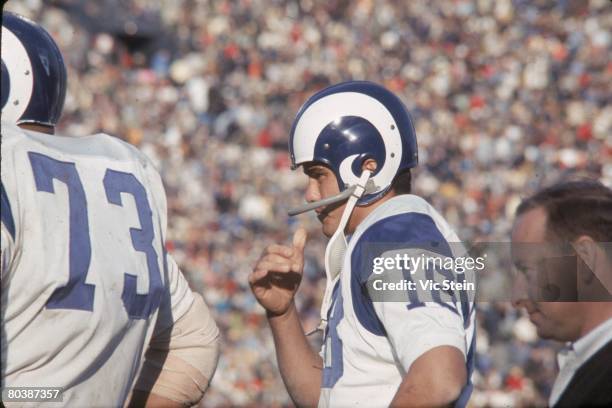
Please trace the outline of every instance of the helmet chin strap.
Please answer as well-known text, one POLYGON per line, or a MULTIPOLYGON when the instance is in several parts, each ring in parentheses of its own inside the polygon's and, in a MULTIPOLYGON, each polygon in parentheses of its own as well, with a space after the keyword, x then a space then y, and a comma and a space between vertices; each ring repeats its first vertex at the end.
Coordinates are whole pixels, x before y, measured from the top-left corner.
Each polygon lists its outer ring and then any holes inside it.
MULTIPOLYGON (((326 278, 327 276, 326 288, 320 312, 321 320, 317 330, 325 330, 327 323, 327 318, 328 310, 331 304, 333 288, 338 280, 342 267, 347 246, 346 238, 344 232, 347 224, 357 202, 363 195, 366 190, 366 186, 371 174, 370 170, 364 170, 357 184, 345 190, 344 195, 350 195, 338 226, 334 234, 330 239, 326 248, 325 260, 326 278)), ((321 207, 320 203, 330 199, 326 199, 312 204, 316 204, 315 208, 321 207)), ((332 202, 338 202, 338 195, 330 198, 336 199, 332 202)))

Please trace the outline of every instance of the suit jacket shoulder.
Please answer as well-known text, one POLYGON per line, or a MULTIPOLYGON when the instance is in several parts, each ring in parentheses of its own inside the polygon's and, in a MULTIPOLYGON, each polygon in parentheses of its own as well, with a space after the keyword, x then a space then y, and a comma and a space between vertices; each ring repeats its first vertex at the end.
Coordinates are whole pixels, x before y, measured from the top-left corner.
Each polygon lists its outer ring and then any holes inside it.
POLYGON ((612 341, 609 342, 584 363, 575 373, 572 379, 554 407, 573 407, 586 406, 591 407, 595 406, 608 407, 612 406, 612 393, 611 388, 612 380, 612 341))

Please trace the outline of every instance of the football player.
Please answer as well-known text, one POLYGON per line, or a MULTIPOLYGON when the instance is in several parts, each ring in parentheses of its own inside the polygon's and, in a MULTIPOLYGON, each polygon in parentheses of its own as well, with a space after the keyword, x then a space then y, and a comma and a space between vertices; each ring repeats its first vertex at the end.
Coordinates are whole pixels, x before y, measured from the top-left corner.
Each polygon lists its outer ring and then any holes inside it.
POLYGON ((133 404, 173 406, 193 405, 202 398, 216 367, 218 355, 218 329, 201 296, 192 292, 173 259, 165 251, 167 205, 161 178, 150 161, 134 147, 116 138, 103 134, 77 138, 54 136, 54 128, 62 112, 66 87, 66 71, 60 51, 49 34, 33 21, 5 11, 2 16, 1 289, 2 313, 2 387, 57 387, 63 390, 63 404, 69 406, 124 406, 133 389, 133 404))
POLYGON ((466 405, 472 388, 470 377, 473 365, 475 332, 473 301, 466 292, 422 289, 420 283, 440 283, 441 275, 453 281, 459 277, 456 271, 419 266, 395 265, 396 260, 454 259, 463 254, 459 239, 439 213, 423 199, 410 193, 410 169, 417 165, 417 144, 411 117, 400 99, 383 87, 371 82, 344 82, 324 89, 309 98, 298 113, 290 133, 289 149, 293 168, 301 166, 309 181, 305 195, 308 204, 289 213, 293 215, 314 209, 329 240, 325 256, 327 287, 321 312, 324 341, 319 355, 312 350, 302 327, 294 301, 303 271, 306 232, 298 228, 291 246, 271 245, 254 268, 249 279, 253 293, 266 312, 273 336, 281 374, 291 398, 299 406, 362 406, 366 407, 466 405), (383 259, 388 271, 376 270, 377 259, 383 259), (410 281, 419 286, 400 286, 410 281))

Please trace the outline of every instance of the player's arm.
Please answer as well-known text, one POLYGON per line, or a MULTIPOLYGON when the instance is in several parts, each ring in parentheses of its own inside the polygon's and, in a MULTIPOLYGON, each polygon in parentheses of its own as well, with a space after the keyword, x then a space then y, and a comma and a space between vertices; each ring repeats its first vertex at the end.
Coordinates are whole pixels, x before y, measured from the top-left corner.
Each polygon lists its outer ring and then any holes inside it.
POLYGON ((252 291, 259 302, 266 310, 268 321, 272 331, 280 372, 286 387, 294 403, 298 406, 316 406, 319 400, 322 372, 322 359, 310 346, 304 333, 293 299, 302 277, 304 260, 303 253, 306 240, 306 231, 300 228, 294 235, 292 246, 273 245, 268 248, 255 267, 249 278, 252 291))
POLYGON ((162 302, 155 332, 145 356, 143 367, 135 385, 129 406, 134 407, 146 406, 155 407, 192 406, 200 401, 208 387, 216 368, 219 355, 219 331, 201 295, 191 292, 185 279, 172 259, 168 256, 169 274, 169 298, 162 302))
MULTIPOLYGON (((166 280, 165 291, 160 304, 158 316, 153 335, 146 353, 142 368, 133 388, 129 406, 138 407, 144 406, 153 407, 191 406, 201 400, 213 376, 218 362, 219 350, 219 330, 201 296, 192 292, 186 280, 172 256, 164 252, 164 259, 166 280)), ((159 209, 161 215, 161 236, 166 236, 166 226, 167 203, 162 180, 153 163, 134 147, 130 146, 141 162, 148 163, 145 167, 148 180, 147 184, 151 189, 153 206, 159 209)))
POLYGON ((128 406, 131 408, 147 407, 148 408, 182 408, 186 406, 180 403, 160 396, 156 394, 152 394, 146 391, 134 390, 133 392, 128 406))
POLYGON ((292 301, 289 309, 283 315, 277 316, 268 315, 268 319, 273 335, 280 372, 286 387, 292 399, 297 406, 316 406, 318 403, 321 385, 322 371, 323 362, 320 356, 314 352, 307 340, 296 309, 292 301))
POLYGON ((461 318, 449 310, 434 302, 408 311, 402 302, 384 302, 387 334, 399 360, 406 372, 391 405, 395 407, 446 406, 452 405, 460 396, 467 383, 466 351, 464 332, 461 318), (404 341, 409 336, 413 340, 409 342, 404 341))
POLYGON ((467 381, 467 372, 463 353, 457 348, 450 346, 438 346, 426 352, 416 359, 405 376, 391 403, 391 407, 450 406, 458 399, 463 388, 467 381))

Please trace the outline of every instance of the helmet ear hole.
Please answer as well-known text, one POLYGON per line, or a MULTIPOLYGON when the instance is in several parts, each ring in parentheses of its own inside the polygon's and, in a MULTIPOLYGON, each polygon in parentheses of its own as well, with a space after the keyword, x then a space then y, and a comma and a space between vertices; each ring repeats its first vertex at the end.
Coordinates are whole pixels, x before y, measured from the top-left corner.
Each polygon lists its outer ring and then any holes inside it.
POLYGON ((378 164, 375 158, 367 156, 363 158, 362 163, 362 170, 366 170, 366 169, 373 173, 375 172, 378 167, 378 164))
POLYGON ((352 171, 355 176, 360 177, 366 167, 367 161, 372 161, 376 162, 374 155, 368 152, 358 155, 354 160, 352 166, 352 171))

